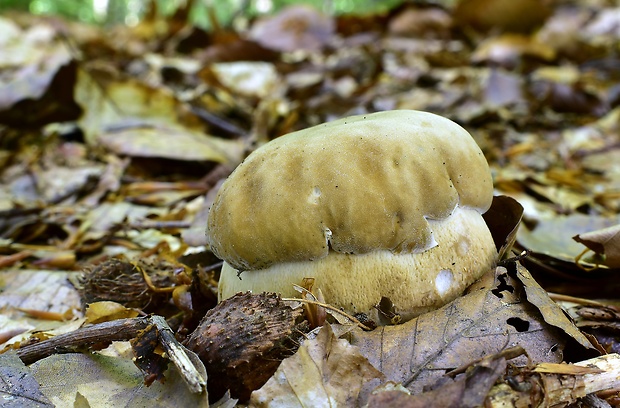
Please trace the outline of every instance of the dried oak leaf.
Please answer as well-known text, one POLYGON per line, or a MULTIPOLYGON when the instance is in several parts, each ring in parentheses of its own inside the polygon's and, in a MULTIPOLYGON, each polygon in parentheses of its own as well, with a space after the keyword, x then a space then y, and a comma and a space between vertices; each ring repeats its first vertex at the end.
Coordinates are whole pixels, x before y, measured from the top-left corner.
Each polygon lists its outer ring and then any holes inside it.
POLYGON ((277 371, 262 388, 252 393, 250 402, 251 406, 272 408, 283 407, 356 406, 365 384, 375 379, 383 380, 384 376, 363 357, 357 347, 352 346, 345 340, 336 338, 330 325, 324 325, 315 339, 307 340, 299 349, 296 354, 282 361, 277 371))
POLYGON ((299 5, 286 7, 276 15, 260 19, 254 24, 249 33, 249 37, 267 49, 284 52, 292 52, 298 50, 319 50, 333 39, 335 28, 335 23, 333 19, 308 6, 299 5))
MULTIPOLYGON (((356 329, 351 332, 351 343, 360 347, 363 355, 392 381, 401 382, 413 393, 420 393, 425 387, 434 383, 448 371, 507 348, 519 345, 525 349, 532 362, 561 362, 568 338, 565 332, 546 322, 538 309, 526 297, 526 290, 521 282, 515 278, 514 266, 510 271, 502 266, 488 273, 470 288, 468 294, 459 298, 440 309, 420 316, 402 325, 381 327, 371 332, 366 332, 356 329)), ((529 361, 523 356, 514 360, 515 364, 525 364, 529 361)), ((571 323, 564 317, 566 321, 559 325, 563 328, 571 323)), ((553 313, 564 316, 558 307, 553 313)), ((519 273, 525 275, 529 273, 523 268, 519 273)))

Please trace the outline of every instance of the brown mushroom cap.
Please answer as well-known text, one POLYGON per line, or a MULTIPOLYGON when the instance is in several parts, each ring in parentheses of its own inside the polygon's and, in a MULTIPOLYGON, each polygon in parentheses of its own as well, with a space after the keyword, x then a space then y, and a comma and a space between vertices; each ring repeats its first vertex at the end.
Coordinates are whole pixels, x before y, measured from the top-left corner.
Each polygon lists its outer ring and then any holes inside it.
MULTIPOLYGON (((350 282, 351 288, 369 286, 388 297, 391 292, 403 292, 404 298, 434 291, 438 293, 424 297, 444 300, 456 296, 495 262, 496 252, 491 236, 481 216, 491 205, 493 188, 488 165, 477 144, 465 130, 450 120, 425 112, 397 110, 345 118, 282 136, 256 150, 234 171, 218 193, 210 210, 207 235, 213 252, 229 264, 222 273, 220 292, 222 299, 242 290, 279 291, 286 296, 292 294, 292 283, 300 284, 303 277, 315 277, 315 286, 328 294, 336 279, 345 287, 345 280, 363 280, 367 283, 350 282), (408 284, 397 290, 398 276, 417 275, 426 277, 413 279, 410 284, 442 280, 441 270, 450 270, 450 287, 459 282, 458 288, 447 290, 447 298, 434 289, 410 288, 408 284), (284 272, 278 277, 266 278, 270 270, 300 270, 296 273, 284 272), (401 257, 412 258, 391 266, 388 259, 401 257), (392 278, 386 279, 379 270, 391 270, 392 278), (455 249, 465 239, 467 251, 455 249), (234 270, 245 271, 239 281, 234 270), (413 260, 425 254, 430 260, 413 260), (271 287, 277 281, 282 290, 271 287), (359 262, 372 268, 352 265, 359 262)), ((364 311, 380 300, 374 294, 361 306, 343 304, 327 295, 326 300, 352 311, 364 311)), ((400 299, 390 298, 398 308, 400 299)))

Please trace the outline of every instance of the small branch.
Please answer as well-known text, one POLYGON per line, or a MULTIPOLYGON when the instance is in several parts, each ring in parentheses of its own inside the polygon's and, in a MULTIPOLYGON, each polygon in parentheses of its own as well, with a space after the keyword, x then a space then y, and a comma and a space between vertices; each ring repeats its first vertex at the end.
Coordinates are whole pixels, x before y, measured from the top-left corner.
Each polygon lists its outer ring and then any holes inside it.
POLYGON ((102 342, 119 341, 124 341, 134 338, 142 330, 143 330, 151 323, 148 317, 141 317, 116 320, 84 327, 74 331, 56 336, 38 343, 27 345, 17 350, 17 354, 24 363, 28 365, 51 355, 72 352, 76 352, 77 348, 102 342))
POLYGON ((84 327, 69 333, 62 334, 40 342, 22 347, 17 352, 18 357, 27 365, 54 354, 78 352, 78 348, 98 343, 106 343, 114 341, 124 341, 136 338, 143 331, 153 324, 157 330, 161 347, 165 350, 167 356, 173 363, 191 391, 195 393, 202 393, 206 388, 206 380, 196 368, 183 347, 176 339, 173 332, 163 317, 154 315, 147 317, 121 319, 84 327))
POLYGON ((282 298, 283 301, 295 302, 306 303, 315 305, 320 306, 339 314, 343 316, 352 321, 365 331, 371 331, 372 329, 366 326, 357 319, 343 311, 338 309, 335 307, 328 304, 306 299, 290 298, 282 298))
POLYGON ((159 331, 160 342, 168 357, 173 363, 190 389, 194 393, 202 393, 206 388, 206 379, 200 374, 180 343, 176 339, 171 329, 163 317, 155 315, 150 318, 159 331))

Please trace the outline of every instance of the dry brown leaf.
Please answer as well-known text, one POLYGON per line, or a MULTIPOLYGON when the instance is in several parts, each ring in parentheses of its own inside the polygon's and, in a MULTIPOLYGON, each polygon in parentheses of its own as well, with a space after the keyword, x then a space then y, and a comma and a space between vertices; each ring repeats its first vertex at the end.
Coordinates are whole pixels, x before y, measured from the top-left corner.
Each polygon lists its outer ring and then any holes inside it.
POLYGON ((250 401, 251 406, 276 408, 281 407, 291 408, 296 407, 343 406, 359 406, 358 400, 365 384, 374 379, 383 379, 383 375, 364 358, 356 347, 352 346, 345 340, 337 339, 329 325, 325 325, 315 339, 306 341, 293 356, 284 360, 272 378, 260 389, 252 393, 250 401))
POLYGON ((540 373, 565 374, 570 375, 578 375, 593 374, 602 373, 605 371, 595 367, 584 367, 572 364, 568 364, 562 363, 563 364, 551 363, 541 363, 536 366, 533 371, 540 373))
POLYGON ((484 31, 495 29, 500 31, 517 32, 530 32, 537 27, 542 25, 551 12, 547 1, 535 0, 523 0, 519 1, 505 0, 459 0, 454 11, 454 17, 458 25, 468 27, 472 27, 484 31))
POLYGON ((498 252, 498 258, 501 259, 509 255, 513 245, 514 245, 523 214, 523 207, 514 199, 508 196, 494 196, 492 204, 490 208, 483 216, 493 236, 498 252))
POLYGON ((85 312, 86 322, 92 324, 100 323, 119 319, 136 317, 139 313, 139 311, 135 309, 131 309, 126 307, 121 304, 111 301, 100 301, 88 304, 85 312))
MULTIPOLYGON (((487 355, 494 354, 506 348, 518 345, 524 348, 533 362, 560 362, 563 357, 563 350, 567 340, 566 334, 546 323, 536 307, 526 300, 524 287, 519 281, 513 278, 506 268, 499 267, 486 275, 470 289, 470 293, 436 311, 425 314, 402 325, 381 327, 371 332, 353 331, 351 343, 360 347, 363 355, 392 381, 401 382, 414 393, 420 393, 424 387, 432 384, 446 372, 487 355)), ((529 361, 524 356, 514 360, 516 364, 525 364, 529 361)))
POLYGON ((444 378, 431 390, 414 395, 410 395, 402 390, 374 391, 368 402, 368 408, 442 408, 455 407, 462 408, 483 406, 487 394, 498 378, 504 374, 506 369, 506 360, 501 358, 482 362, 455 380, 444 378))
POLYGON ((604 260, 604 264, 612 268, 620 268, 620 224, 602 229, 573 236, 574 240, 581 243, 596 253, 605 256, 604 260))
POLYGON ((517 34, 505 34, 498 37, 489 39, 481 43, 472 55, 472 61, 478 63, 484 62, 509 67, 515 67, 522 59, 526 57, 549 62, 553 60, 556 56, 553 49, 531 37, 517 34))
POLYGON ((527 300, 538 308, 544 319, 547 323, 562 330, 568 335, 578 342, 582 346, 587 349, 593 348, 593 346, 584 334, 574 325, 572 321, 568 319, 557 303, 550 299, 546 291, 535 281, 527 270, 521 264, 517 263, 517 277, 522 283, 526 292, 527 300))

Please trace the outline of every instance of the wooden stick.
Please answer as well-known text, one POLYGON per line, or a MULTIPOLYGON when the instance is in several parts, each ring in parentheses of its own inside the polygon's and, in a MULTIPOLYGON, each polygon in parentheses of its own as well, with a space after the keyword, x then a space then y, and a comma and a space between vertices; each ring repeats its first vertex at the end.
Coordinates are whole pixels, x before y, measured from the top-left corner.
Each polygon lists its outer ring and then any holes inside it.
POLYGON ((173 363, 192 392, 200 393, 206 390, 206 379, 200 373, 185 351, 183 347, 176 339, 171 329, 163 317, 154 315, 147 317, 121 319, 84 327, 68 333, 62 334, 40 342, 22 347, 17 352, 18 357, 27 365, 54 354, 76 352, 78 348, 98 343, 107 343, 113 341, 123 341, 132 339, 138 336, 140 332, 154 325, 158 332, 159 342, 169 358, 173 363))

